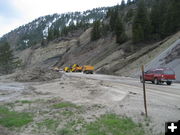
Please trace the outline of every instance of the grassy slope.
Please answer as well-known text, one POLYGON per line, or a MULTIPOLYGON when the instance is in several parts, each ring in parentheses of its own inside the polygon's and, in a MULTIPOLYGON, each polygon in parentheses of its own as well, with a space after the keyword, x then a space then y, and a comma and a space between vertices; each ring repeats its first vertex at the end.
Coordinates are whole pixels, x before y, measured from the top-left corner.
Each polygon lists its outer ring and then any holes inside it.
MULTIPOLYGON (((50 103, 50 100, 46 101, 37 100, 37 101, 18 100, 12 103, 14 110, 20 107, 24 109, 27 107, 29 108, 28 110, 30 113, 26 113, 22 110, 21 112, 13 111, 9 110, 6 105, 0 107, 0 125, 5 127, 14 133, 29 134, 37 135, 41 134, 46 135, 52 134, 50 135, 111 135, 144 135, 145 133, 144 129, 142 124, 133 122, 130 118, 118 116, 118 115, 110 113, 102 115, 89 123, 83 116, 88 115, 88 109, 84 106, 78 106, 75 104, 68 102, 64 102, 50 103), (33 113, 33 117, 29 114, 33 113), (41 108, 38 107, 41 105, 41 108)), ((96 106, 92 106, 91 109, 101 109, 96 106)))

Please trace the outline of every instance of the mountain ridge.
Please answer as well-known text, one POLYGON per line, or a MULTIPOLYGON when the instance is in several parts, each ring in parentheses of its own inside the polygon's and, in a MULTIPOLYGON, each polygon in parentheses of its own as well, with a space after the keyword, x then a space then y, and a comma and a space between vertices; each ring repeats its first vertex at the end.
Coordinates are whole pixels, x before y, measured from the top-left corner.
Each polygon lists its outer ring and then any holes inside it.
POLYGON ((61 31, 65 27, 72 25, 76 25, 79 23, 83 23, 83 24, 87 23, 88 24, 92 24, 94 21, 103 19, 104 18, 109 7, 103 7, 99 8, 95 8, 91 10, 87 10, 82 12, 71 12, 59 14, 55 13, 55 14, 43 16, 36 19, 26 24, 21 26, 2 36, 0 40, 2 41, 5 40, 9 42, 12 48, 16 50, 19 49, 24 49, 41 42, 44 39, 42 38, 47 38, 48 34, 48 30, 54 27, 58 28, 61 31))

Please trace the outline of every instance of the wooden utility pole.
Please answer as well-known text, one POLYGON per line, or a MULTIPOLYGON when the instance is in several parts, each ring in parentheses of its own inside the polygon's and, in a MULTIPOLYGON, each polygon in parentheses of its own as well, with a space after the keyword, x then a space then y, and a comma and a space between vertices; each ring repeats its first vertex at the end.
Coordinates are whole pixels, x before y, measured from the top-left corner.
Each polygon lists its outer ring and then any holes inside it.
POLYGON ((142 65, 142 72, 143 86, 143 90, 144 100, 144 104, 145 112, 146 118, 148 116, 147 111, 146 97, 146 91, 145 86, 144 73, 144 65, 142 65))

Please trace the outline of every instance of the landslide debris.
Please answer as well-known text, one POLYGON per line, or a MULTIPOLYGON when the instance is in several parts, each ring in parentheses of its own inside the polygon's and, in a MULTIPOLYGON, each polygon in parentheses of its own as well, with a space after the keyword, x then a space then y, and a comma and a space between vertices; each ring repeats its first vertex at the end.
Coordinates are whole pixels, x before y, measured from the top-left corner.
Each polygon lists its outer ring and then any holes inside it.
POLYGON ((26 82, 34 82, 49 81, 54 79, 61 78, 62 74, 63 73, 58 72, 45 68, 36 67, 31 69, 27 69, 24 71, 22 71, 18 73, 14 76, 15 81, 26 82))

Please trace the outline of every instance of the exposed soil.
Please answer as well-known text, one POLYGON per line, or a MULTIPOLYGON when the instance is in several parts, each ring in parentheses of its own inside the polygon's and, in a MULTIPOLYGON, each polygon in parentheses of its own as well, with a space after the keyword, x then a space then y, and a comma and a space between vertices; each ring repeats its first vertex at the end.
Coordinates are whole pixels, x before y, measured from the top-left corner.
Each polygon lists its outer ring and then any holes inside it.
POLYGON ((180 43, 178 44, 177 45, 174 49, 173 47, 172 51, 165 57, 165 63, 167 64, 171 62, 176 59, 180 59, 180 43))
POLYGON ((45 68, 37 67, 30 69, 31 68, 27 69, 26 69, 23 71, 17 72, 15 76, 14 74, 14 77, 15 81, 26 82, 36 82, 47 81, 59 78, 61 78, 62 74, 58 72, 45 68))

